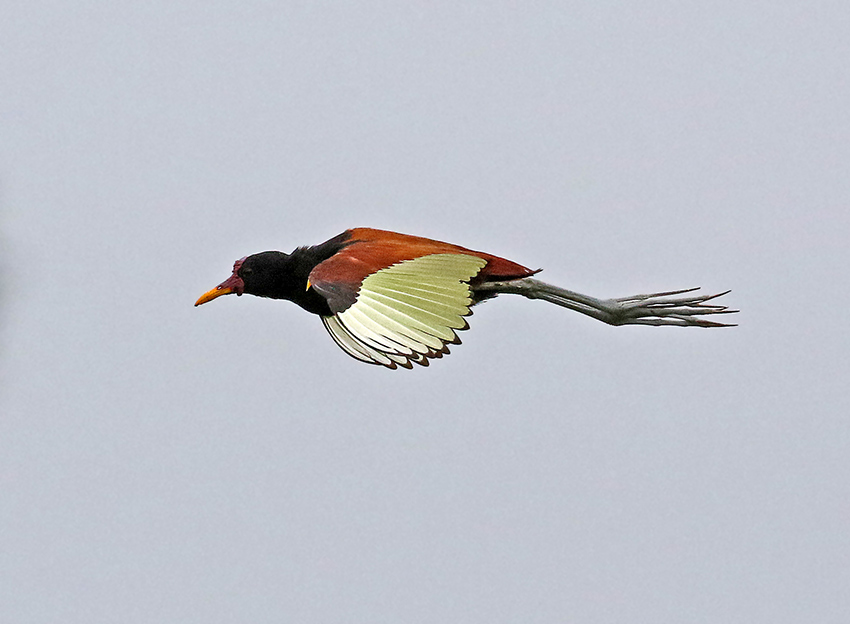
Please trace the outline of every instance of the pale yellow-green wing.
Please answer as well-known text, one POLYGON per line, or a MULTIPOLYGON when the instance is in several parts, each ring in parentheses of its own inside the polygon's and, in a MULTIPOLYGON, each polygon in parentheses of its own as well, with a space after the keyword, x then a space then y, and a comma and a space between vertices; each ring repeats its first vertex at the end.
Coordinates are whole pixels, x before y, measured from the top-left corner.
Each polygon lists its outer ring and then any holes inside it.
POLYGON ((400 366, 411 368, 413 363, 428 365, 428 358, 437 358, 448 352, 448 344, 460 342, 455 332, 468 328, 465 317, 471 313, 472 299, 469 282, 488 262, 476 256, 460 254, 434 254, 401 262, 376 272, 363 280, 354 303, 344 311, 322 318, 324 325, 339 346, 356 359, 393 368, 400 366))

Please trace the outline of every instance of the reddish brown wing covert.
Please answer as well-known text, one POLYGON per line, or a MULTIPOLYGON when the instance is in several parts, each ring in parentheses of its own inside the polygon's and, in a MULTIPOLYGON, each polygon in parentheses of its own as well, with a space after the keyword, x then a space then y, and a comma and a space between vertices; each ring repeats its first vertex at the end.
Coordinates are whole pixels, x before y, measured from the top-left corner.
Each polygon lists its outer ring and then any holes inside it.
POLYGON ((345 247, 330 258, 322 262, 312 270, 309 277, 310 283, 317 291, 326 297, 333 312, 341 312, 353 304, 362 281, 369 275, 400 262, 434 254, 455 253, 480 257, 488 262, 476 276, 475 281, 497 281, 517 279, 533 275, 539 271, 529 269, 516 263, 487 253, 470 250, 457 245, 420 237, 367 228, 356 228, 349 231, 352 235, 345 247))

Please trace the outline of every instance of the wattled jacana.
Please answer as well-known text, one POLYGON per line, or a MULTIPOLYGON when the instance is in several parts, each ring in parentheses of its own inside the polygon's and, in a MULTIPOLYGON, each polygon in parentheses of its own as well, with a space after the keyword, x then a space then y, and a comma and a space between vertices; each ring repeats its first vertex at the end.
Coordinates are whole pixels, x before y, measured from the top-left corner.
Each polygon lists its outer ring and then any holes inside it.
POLYGON ((411 369, 413 363, 427 366, 430 358, 438 358, 449 352, 448 345, 461 343, 455 332, 469 328, 466 319, 473 305, 502 293, 519 294, 531 299, 543 299, 613 325, 631 325, 722 327, 730 325, 704 319, 698 316, 737 312, 708 302, 726 294, 675 297, 699 288, 603 300, 562 289, 532 278, 537 272, 500 257, 433 240, 369 228, 354 228, 314 247, 301 247, 289 254, 271 250, 236 260, 231 277, 199 298, 196 307, 225 294, 248 294, 276 299, 287 299, 320 316, 328 332, 342 349, 358 360, 395 369, 398 365, 411 369))

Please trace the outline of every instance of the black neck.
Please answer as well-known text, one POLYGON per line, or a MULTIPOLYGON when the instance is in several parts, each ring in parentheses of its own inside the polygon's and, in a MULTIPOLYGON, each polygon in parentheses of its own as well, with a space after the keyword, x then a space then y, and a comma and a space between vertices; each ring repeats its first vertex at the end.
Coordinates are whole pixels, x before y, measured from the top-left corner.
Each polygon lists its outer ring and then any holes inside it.
POLYGON ((243 269, 250 267, 252 272, 244 275, 246 293, 269 298, 290 300, 309 312, 320 315, 332 315, 325 298, 307 287, 310 272, 319 264, 332 256, 345 247, 351 236, 349 232, 345 232, 317 246, 296 248, 291 254, 276 252, 263 252, 249 257, 243 265, 243 269))

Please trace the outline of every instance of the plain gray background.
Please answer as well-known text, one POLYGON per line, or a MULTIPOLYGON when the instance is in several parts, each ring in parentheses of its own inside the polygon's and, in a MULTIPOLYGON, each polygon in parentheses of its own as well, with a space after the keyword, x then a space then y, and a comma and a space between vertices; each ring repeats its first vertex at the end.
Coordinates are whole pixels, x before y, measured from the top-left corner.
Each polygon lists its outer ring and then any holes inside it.
POLYGON ((2 417, 0 421, 0 621, 12 623, 191 622, 424 622, 757 623, 850 621, 850 460, 848 330, 850 11, 846 2, 362 2, 30 2, 5 2, 0 27, 0 200, 2 212, 2 417), (249 253, 318 243, 353 225, 378 227, 443 239, 545 269, 542 279, 588 294, 613 297, 678 287, 733 288, 728 303, 742 310, 735 329, 613 328, 554 306, 505 296, 476 309, 462 346, 429 368, 395 372, 358 363, 337 349, 316 318, 286 302, 230 297, 193 309, 196 297, 228 276, 234 260, 249 253))

